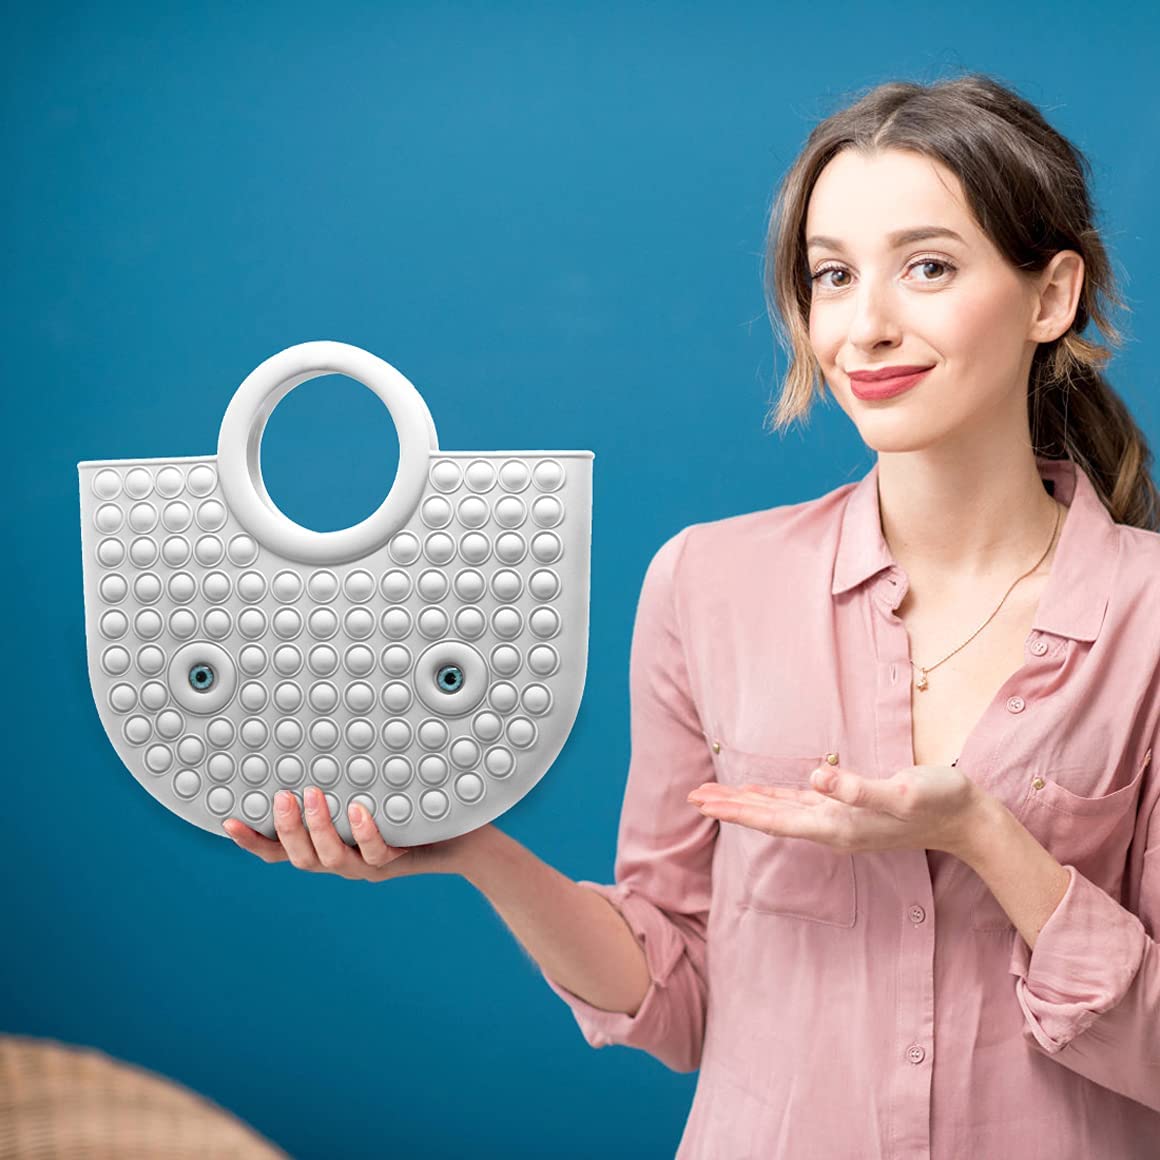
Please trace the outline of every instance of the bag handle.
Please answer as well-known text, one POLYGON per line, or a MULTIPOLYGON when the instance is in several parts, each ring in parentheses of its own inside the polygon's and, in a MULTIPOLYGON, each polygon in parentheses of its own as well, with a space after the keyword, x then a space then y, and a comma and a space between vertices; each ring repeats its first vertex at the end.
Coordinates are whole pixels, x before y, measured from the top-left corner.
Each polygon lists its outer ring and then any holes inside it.
POLYGON ((438 451, 438 440, 432 416, 419 392, 405 376, 384 360, 354 345, 332 341, 311 341, 286 348, 262 362, 241 383, 227 407, 219 431, 217 465, 221 488, 236 519, 262 544, 288 558, 311 564, 340 564, 364 557, 385 543, 409 518, 425 492, 431 452, 438 451), (383 401, 392 416, 399 438, 399 460, 392 486, 379 508, 358 524, 339 530, 320 533, 295 523, 279 510, 265 488, 260 467, 260 448, 265 426, 276 405, 294 388, 311 379, 330 373, 343 373, 367 386, 383 401))

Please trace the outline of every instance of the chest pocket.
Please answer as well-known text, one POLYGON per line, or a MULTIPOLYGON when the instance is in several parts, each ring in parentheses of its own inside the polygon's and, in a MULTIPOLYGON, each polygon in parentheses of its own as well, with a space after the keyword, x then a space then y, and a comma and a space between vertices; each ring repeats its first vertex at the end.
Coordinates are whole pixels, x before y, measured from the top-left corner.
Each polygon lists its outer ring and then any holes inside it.
MULTIPOLYGON (((1014 812, 1017 819, 1061 864, 1069 864, 1119 902, 1128 851, 1134 832, 1141 789, 1153 753, 1150 748, 1129 781, 1111 792, 1094 796, 1083 795, 1068 786, 1082 784, 1082 771, 1055 770, 1052 776, 1040 774, 1030 778, 1027 791, 1014 812)), ((984 882, 981 896, 975 904, 972 923, 975 930, 1003 930, 1014 926, 984 882)))
MULTIPOLYGON (((731 845, 738 886, 738 905, 751 911, 844 927, 853 927, 856 916, 856 898, 853 856, 811 839, 768 834, 738 823, 722 821, 718 841, 731 845)), ((752 754, 724 748, 718 756, 719 781, 734 786, 747 784, 790 787, 813 792, 809 774, 823 760, 818 756, 799 757, 752 754)))

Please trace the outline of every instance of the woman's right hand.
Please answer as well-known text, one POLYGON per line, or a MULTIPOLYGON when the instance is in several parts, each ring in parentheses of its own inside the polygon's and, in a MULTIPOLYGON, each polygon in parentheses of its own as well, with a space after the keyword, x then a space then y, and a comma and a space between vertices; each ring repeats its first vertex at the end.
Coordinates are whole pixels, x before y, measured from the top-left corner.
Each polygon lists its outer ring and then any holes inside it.
POLYGON ((304 827, 295 796, 286 790, 276 794, 274 816, 278 839, 269 839, 236 819, 228 819, 224 825, 225 832, 240 846, 267 862, 289 861, 300 870, 337 874, 344 878, 374 882, 421 873, 460 873, 462 850, 480 831, 472 831, 452 839, 410 847, 393 847, 386 844, 373 820, 361 806, 356 805, 350 815, 352 832, 358 844, 357 848, 349 847, 336 831, 321 791, 309 786, 304 793, 306 805, 304 827))

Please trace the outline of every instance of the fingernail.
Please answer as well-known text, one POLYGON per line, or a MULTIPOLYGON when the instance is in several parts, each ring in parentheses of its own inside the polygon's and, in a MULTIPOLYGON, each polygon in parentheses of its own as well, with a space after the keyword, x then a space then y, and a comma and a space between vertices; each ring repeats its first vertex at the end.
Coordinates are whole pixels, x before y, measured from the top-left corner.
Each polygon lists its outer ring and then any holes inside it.
POLYGON ((281 813, 289 813, 291 809, 291 799, 292 795, 287 791, 279 791, 276 796, 276 808, 281 813))
POLYGON ((315 787, 309 787, 305 793, 308 812, 317 812, 320 802, 320 793, 315 787))
POLYGON ((348 813, 352 825, 361 827, 364 822, 364 813, 362 808, 359 804, 355 804, 350 807, 348 813))

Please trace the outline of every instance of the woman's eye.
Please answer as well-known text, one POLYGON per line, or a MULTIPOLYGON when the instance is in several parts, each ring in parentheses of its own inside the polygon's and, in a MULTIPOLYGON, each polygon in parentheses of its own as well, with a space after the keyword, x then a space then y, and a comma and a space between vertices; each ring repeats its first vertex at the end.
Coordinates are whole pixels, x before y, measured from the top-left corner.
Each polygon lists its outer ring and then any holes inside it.
POLYGON ((908 269, 915 267, 934 266, 947 271, 952 271, 956 268, 949 263, 939 259, 920 259, 909 265, 908 269))
MULTIPOLYGON (((941 259, 919 258, 907 266, 908 271, 916 267, 934 266, 949 273, 957 268, 949 262, 941 259)), ((811 276, 811 283, 819 283, 824 276, 829 273, 848 275, 848 271, 841 267, 832 265, 823 267, 811 276)), ((933 278, 927 279, 921 279, 921 281, 937 281, 941 275, 937 275, 933 278)), ((839 289, 844 288, 844 284, 835 287, 831 282, 828 287, 839 289)))
POLYGON ((811 281, 818 284, 822 278, 828 273, 845 274, 847 272, 838 267, 823 267, 813 275, 811 281))

